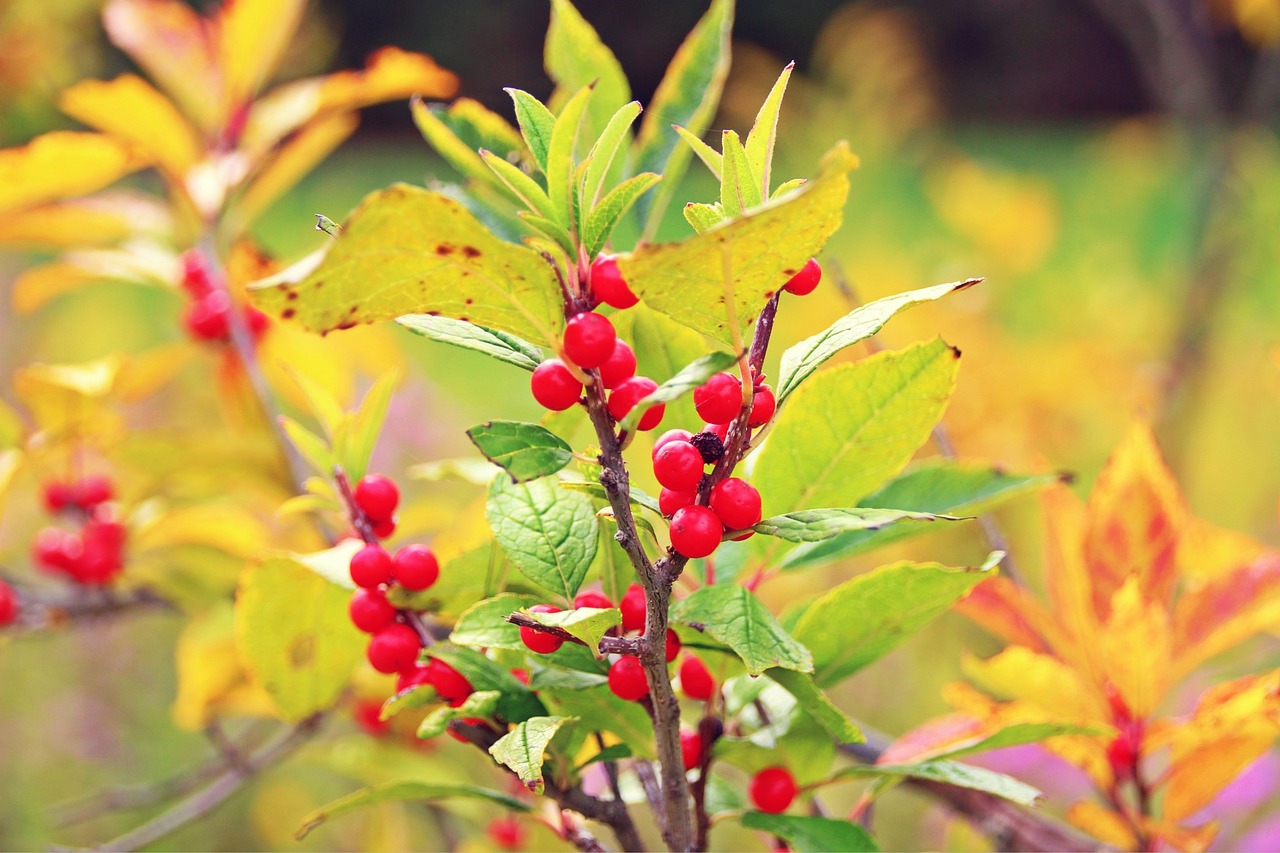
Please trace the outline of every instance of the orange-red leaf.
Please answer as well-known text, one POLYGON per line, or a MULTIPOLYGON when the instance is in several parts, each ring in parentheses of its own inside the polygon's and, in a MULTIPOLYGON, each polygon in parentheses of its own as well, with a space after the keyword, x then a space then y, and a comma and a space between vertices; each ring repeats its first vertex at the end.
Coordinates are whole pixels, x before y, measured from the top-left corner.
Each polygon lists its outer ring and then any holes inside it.
POLYGON ((1173 615, 1174 646, 1173 651, 1177 675, 1185 675, 1201 663, 1263 631, 1280 626, 1280 553, 1271 553, 1228 574, 1220 575, 1182 594, 1175 605, 1173 615))
POLYGON ((1114 685, 1132 714, 1144 718, 1153 714, 1169 687, 1172 638, 1168 615, 1163 604, 1144 599, 1140 578, 1131 577, 1113 596, 1109 607, 1110 615, 1103 629, 1095 639, 1098 663, 1106 680, 1114 685))
POLYGON ((1036 652, 1049 652, 1049 644, 1046 636, 1056 632, 1050 615, 1041 603, 1025 590, 1004 577, 998 576, 985 581, 972 589, 968 596, 954 605, 954 610, 969 618, 993 634, 1009 643, 1024 646, 1036 652))

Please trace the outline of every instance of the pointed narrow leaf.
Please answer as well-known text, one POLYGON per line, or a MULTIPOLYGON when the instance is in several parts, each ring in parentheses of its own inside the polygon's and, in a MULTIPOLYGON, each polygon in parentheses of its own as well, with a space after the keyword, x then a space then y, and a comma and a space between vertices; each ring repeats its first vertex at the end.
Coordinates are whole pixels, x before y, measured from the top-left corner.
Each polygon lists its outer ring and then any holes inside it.
POLYGON ((551 201, 547 194, 537 182, 518 167, 486 150, 482 150, 478 153, 485 164, 521 201, 530 210, 544 217, 550 218, 554 215, 551 201))
POLYGON ((590 85, 580 90, 569 100, 556 120, 547 159, 547 183, 552 213, 549 217, 570 231, 573 225, 573 200, 576 194, 573 179, 575 167, 574 151, 586 109, 592 97, 593 91, 590 85))
POLYGON ((431 340, 470 350, 481 352, 503 362, 532 371, 542 362, 543 356, 541 349, 513 335, 447 317, 422 314, 410 314, 396 318, 396 322, 408 329, 431 340))
POLYGON ((776 391, 779 407, 821 365, 844 349, 875 335, 896 314, 905 309, 978 284, 983 279, 969 279, 964 281, 948 283, 889 296, 859 307, 838 320, 824 331, 792 346, 783 353, 779 378, 776 391))
POLYGON ((264 310, 323 333, 415 313, 437 313, 541 341, 558 342, 564 323, 561 289, 553 267, 536 251, 498 239, 457 201, 438 193, 400 184, 368 195, 344 225, 343 233, 318 266, 301 283, 275 282, 253 292, 255 303, 264 310))
POLYGON ((507 592, 479 601, 460 615, 448 639, 454 644, 482 649, 489 648, 524 650, 525 646, 519 637, 519 627, 507 621, 507 617, 513 612, 541 603, 536 596, 507 592))
POLYGON ((793 542, 814 542, 827 540, 849 531, 875 530, 897 522, 908 521, 962 520, 956 517, 904 511, 868 508, 850 508, 846 509, 824 509, 804 510, 765 519, 753 527, 757 532, 793 542))
POLYGON ((730 344, 734 341, 731 319, 736 319, 739 331, 748 329, 773 293, 780 289, 811 257, 815 256, 840 224, 849 186, 847 173, 858 162, 843 143, 824 156, 819 175, 787 198, 755 208, 750 214, 678 243, 649 244, 619 258, 620 269, 633 291, 651 307, 712 338, 730 344), (725 280, 727 265, 730 281, 725 280))
POLYGON ((388 783, 366 788, 332 802, 312 812, 305 817, 301 826, 295 833, 295 838, 301 840, 314 829, 329 819, 350 811, 383 802, 402 801, 424 802, 456 797, 462 797, 483 799, 517 812, 529 812, 533 805, 500 792, 460 783, 405 781, 388 783))
POLYGON ((815 375, 780 413, 771 436, 758 453, 752 481, 763 497, 766 516, 817 507, 855 504, 906 465, 940 419, 955 384, 959 354, 937 338, 899 351, 885 351, 855 363, 842 365, 815 375))
POLYGON ((831 701, 816 685, 811 675, 781 668, 771 668, 765 673, 768 677, 787 690, 797 701, 802 708, 810 715, 839 743, 861 743, 865 741, 865 737, 857 725, 835 705, 831 701))
POLYGON ((672 606, 671 617, 673 621, 699 629, 714 639, 727 645, 741 658, 750 674, 758 675, 773 666, 805 672, 813 672, 813 657, 806 648, 786 633, 755 595, 743 587, 733 584, 721 584, 701 588, 672 606))
POLYGON ((741 822, 745 828, 766 832, 784 839, 790 849, 800 853, 877 853, 881 849, 863 827, 851 821, 816 817, 804 817, 791 815, 749 811, 742 815, 741 822))
POLYGON ((757 178, 753 174, 741 142, 737 134, 730 129, 722 132, 722 160, 721 193, 720 202, 725 211, 731 218, 740 216, 746 211, 760 205, 763 199, 756 185, 757 178))
POLYGON ((486 516, 500 546, 519 571, 534 582, 568 599, 572 599, 580 587, 595 556, 598 520, 591 500, 585 495, 559 488, 554 477, 514 485, 506 475, 495 478, 489 492, 486 516))
POLYGON ((572 448, 557 435, 536 424, 511 421, 490 421, 466 430, 467 436, 488 459, 506 470, 514 482, 524 482, 553 474, 564 468, 573 458, 572 448))
POLYGON ((365 476, 377 440, 381 432, 390 406, 391 396, 401 377, 398 371, 391 370, 382 374, 367 391, 359 407, 349 420, 345 445, 346 451, 341 461, 351 482, 355 483, 365 476))
POLYGON ((718 181, 722 179, 723 161, 723 155, 714 149, 699 137, 682 127, 676 125, 674 129, 679 136, 689 144, 693 151, 708 168, 718 181))
POLYGON ((510 87, 504 89, 511 97, 514 103, 516 117, 523 137, 539 169, 546 173, 548 151, 555 122, 555 116, 543 104, 530 94, 519 89, 510 87))
MULTIPOLYGON (((608 494, 602 485, 594 481, 562 481, 558 484, 561 488, 590 495, 604 501, 608 502, 608 494)), ((661 514, 657 499, 634 486, 630 486, 630 501, 633 506, 650 510, 656 514, 661 514)))
POLYGON ((583 241, 589 257, 594 257, 603 248, 612 232, 622 217, 641 196, 661 180, 661 176, 653 173, 642 173, 623 182, 609 192, 591 212, 587 218, 583 233, 583 241))
POLYGON ((490 110, 479 102, 469 98, 458 98, 448 104, 447 108, 442 105, 435 105, 431 108, 434 115, 451 129, 456 136, 473 152, 482 148, 492 151, 505 159, 520 159, 527 156, 526 145, 519 131, 502 116, 490 110))
POLYGON ((297 451, 312 467, 316 472, 324 476, 331 476, 335 463, 335 459, 326 441, 308 430, 296 421, 286 416, 280 416, 279 421, 282 428, 297 451))
POLYGON ((509 733, 493 744, 489 751, 496 761, 514 771, 530 790, 540 795, 544 789, 542 770, 546 752, 552 739, 563 726, 577 718, 565 717, 534 717, 519 724, 509 733))
POLYGON ((601 638, 613 627, 621 623, 621 612, 615 608, 608 609, 592 608, 578 608, 551 613, 533 613, 525 611, 524 615, 538 623, 563 629, 586 644, 587 648, 593 651, 597 648, 601 638))
POLYGON ((652 234, 665 211, 690 162, 690 150, 681 145, 672 125, 681 125, 697 136, 705 132, 714 117, 728 73, 730 61, 730 41, 734 12, 734 0, 712 0, 710 8, 690 32, 668 66, 649 106, 634 145, 633 156, 636 171, 650 171, 665 175, 664 185, 655 195, 641 200, 638 210, 646 234, 652 234))
POLYGON ((588 85, 594 85, 597 90, 587 113, 586 123, 593 139, 600 135, 617 109, 632 99, 629 83, 615 55, 600 39, 596 31, 581 15, 569 0, 553 0, 550 21, 544 48, 544 66, 548 75, 557 85, 557 95, 576 92, 588 85))
POLYGON ((792 61, 783 70, 760 109, 745 142, 745 152, 753 174, 758 177, 761 197, 768 198, 771 175, 771 166, 781 103, 794 65, 792 61))
POLYGON ((723 208, 717 203, 709 204, 689 202, 684 206, 683 211, 685 218, 699 235, 704 233, 725 219, 723 208))
POLYGON ((1003 554, 998 552, 980 567, 950 567, 935 563, 916 563, 905 561, 884 566, 843 583, 823 595, 805 610, 794 629, 795 639, 812 651, 815 668, 814 679, 820 687, 834 684, 881 657, 948 609, 974 586, 988 577, 1003 554))
POLYGON ((498 691, 475 691, 466 698, 460 706, 454 707, 447 705, 434 709, 422 721, 415 732, 418 739, 430 739, 445 733, 450 722, 456 719, 485 718, 493 714, 501 697, 498 691))
POLYGON ((502 196, 515 203, 521 200, 487 167, 475 149, 460 138, 449 125, 445 123, 433 109, 416 97, 411 102, 411 113, 415 123, 424 138, 448 164, 465 177, 485 184, 497 190, 502 196))
POLYGON ((770 196, 770 200, 778 199, 803 186, 807 183, 807 179, 803 178, 791 179, 779 185, 770 196))
POLYGON ((551 219, 539 216, 527 211, 519 211, 517 215, 524 223, 540 232, 549 240, 561 248, 567 256, 572 256, 574 251, 574 243, 567 230, 557 222, 551 219))
POLYGON ((640 400, 621 422, 621 429, 632 432, 647 409, 656 404, 671 402, 703 385, 710 377, 737 363, 738 357, 732 353, 712 352, 685 366, 676 375, 664 382, 655 390, 640 400))
POLYGON ((1039 790, 1009 776, 976 766, 955 762, 938 760, 908 765, 857 765, 842 769, 832 778, 909 778, 927 780, 989 793, 1024 806, 1036 806, 1044 795, 1039 790))
POLYGON ((594 208, 603 188, 606 177, 631 125, 643 110, 638 101, 632 101, 620 108, 610 119, 603 132, 594 144, 586 159, 587 167, 583 178, 582 197, 588 206, 594 208))

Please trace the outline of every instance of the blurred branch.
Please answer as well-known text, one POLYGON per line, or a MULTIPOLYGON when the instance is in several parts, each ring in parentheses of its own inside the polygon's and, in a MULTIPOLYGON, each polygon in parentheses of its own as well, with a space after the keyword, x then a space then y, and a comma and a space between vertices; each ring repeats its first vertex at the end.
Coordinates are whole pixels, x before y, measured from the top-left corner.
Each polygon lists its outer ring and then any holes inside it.
POLYGON ((18 594, 20 607, 17 621, 8 630, 26 633, 49 628, 58 628, 74 622, 86 622, 143 610, 177 610, 172 603, 155 593, 145 589, 122 591, 107 587, 74 586, 65 593, 49 593, 20 580, 8 568, 0 567, 0 580, 14 588, 18 594))

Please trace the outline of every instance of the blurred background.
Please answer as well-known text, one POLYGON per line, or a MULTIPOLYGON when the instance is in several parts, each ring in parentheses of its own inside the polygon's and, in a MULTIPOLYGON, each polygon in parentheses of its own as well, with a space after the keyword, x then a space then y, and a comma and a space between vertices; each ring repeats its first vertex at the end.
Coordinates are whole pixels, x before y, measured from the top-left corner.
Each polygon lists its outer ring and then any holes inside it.
MULTIPOLYGON (((843 137, 860 157, 843 228, 827 249, 828 285, 780 318, 776 340, 789 342, 814 333, 856 303, 939 282, 984 275, 985 284, 895 319, 878 341, 889 348, 940 334, 964 352, 959 386, 944 424, 958 455, 1015 469, 1072 471, 1082 495, 1132 418, 1150 418, 1195 514, 1275 545, 1280 536, 1280 0, 922 0, 782 3, 742 0, 736 18, 733 68, 715 128, 745 130, 783 64, 798 62, 783 110, 776 173, 786 178, 811 174, 821 153, 843 137)), ((44 806, 109 782, 154 780, 202 752, 199 737, 175 732, 154 696, 174 694, 171 651, 180 622, 154 614, 138 622, 0 645, 0 849, 42 843, 51 827, 44 806)), ((461 77, 461 92, 507 114, 506 85, 545 97, 552 89, 540 66, 548 6, 540 0, 346 3, 315 2, 283 66, 291 77, 362 64, 369 52, 387 43, 427 53, 461 77)), ((90 0, 6 0, 0 11, 0 144, 16 145, 49 128, 74 126, 51 105, 60 89, 83 76, 111 77, 131 67, 100 35, 99 4, 90 0)), ((470 452, 461 430, 484 418, 536 416, 520 377, 386 329, 410 376, 378 454, 384 471, 470 452), (478 379, 498 392, 478 397, 478 379)), ((365 194, 388 183, 449 176, 415 132, 404 103, 368 110, 360 132, 261 219, 256 236, 275 253, 292 258, 317 245, 313 213, 340 218, 365 194)), ((33 315, 18 315, 0 300, 0 373, 33 361, 70 362, 176 341, 179 300, 115 285, 54 302, 33 315)), ((894 734, 943 710, 937 687, 957 674, 961 646, 979 653, 996 647, 959 617, 949 617, 848 685, 839 700, 857 716, 894 734)), ((292 848, 293 817, 352 786, 308 771, 306 763, 272 775, 208 821, 171 838, 174 848, 292 848)), ((644 103, 703 4, 582 0, 577 6, 615 51, 644 103)), ((878 825, 889 848, 981 846, 907 794, 887 801, 878 825)), ((387 807, 301 846, 379 849, 422 843, 411 817, 387 807)), ((999 514, 1024 574, 1037 582, 1040 518, 1030 499, 999 514)), ((985 544, 969 532, 933 535, 900 552, 953 564, 981 558, 985 544)), ((854 570, 889 561, 897 552, 781 581, 765 595, 779 602, 828 587, 854 570)), ((4 560, 22 561, 26 546, 11 515, 0 536, 4 560)), ((354 738, 337 762, 399 761, 354 738)), ((679 199, 709 200, 715 187, 695 164, 679 199)), ((1249 821, 1239 815, 1239 832, 1223 834, 1221 849, 1249 849, 1249 821)), ((0 288, 28 260, 0 254, 0 288)), ((130 822, 115 815, 86 830, 86 841, 130 822)), ((690 230, 676 212, 661 236, 677 238, 690 230)), ((1250 661, 1277 657, 1275 640, 1250 661)), ((1228 661, 1222 678, 1251 662, 1228 661)), ((167 414, 198 421, 198 410, 167 414)))

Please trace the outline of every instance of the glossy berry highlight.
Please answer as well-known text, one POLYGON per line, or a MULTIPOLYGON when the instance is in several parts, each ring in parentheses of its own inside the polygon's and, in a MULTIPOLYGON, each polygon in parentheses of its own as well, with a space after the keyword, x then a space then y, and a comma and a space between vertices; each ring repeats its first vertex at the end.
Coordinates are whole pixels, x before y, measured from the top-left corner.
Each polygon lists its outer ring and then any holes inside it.
POLYGON ((612 389, 626 380, 634 376, 637 369, 637 362, 635 354, 631 347, 619 338, 615 343, 612 354, 599 367, 601 382, 605 389, 612 389))
POLYGON ((794 800, 798 790, 793 776, 786 768, 774 766, 762 770, 754 776, 749 786, 749 796, 759 810, 769 813, 783 813, 794 800))
POLYGON ((366 546, 352 556, 350 563, 350 575, 353 582, 360 587, 371 589, 383 584, 389 584, 392 579, 393 564, 391 556, 380 545, 372 544, 366 546))
POLYGON ((697 493, 696 488, 687 490, 675 490, 664 487, 660 492, 658 500, 660 512, 667 517, 673 516, 679 509, 696 503, 697 493))
POLYGON ((708 556, 716 550, 723 536, 724 526, 718 517, 709 507, 694 505, 681 508, 672 516, 670 528, 671 545, 677 553, 688 558, 698 558, 708 556))
POLYGON ((687 698, 697 701, 707 701, 711 699, 715 689, 715 682, 705 664, 697 657, 691 654, 687 654, 679 667, 679 677, 683 693, 687 698))
POLYGON ((762 503, 760 493, 743 479, 731 477, 721 481, 711 490, 709 506, 728 530, 739 530, 750 528, 762 519, 762 503))
POLYGON ((611 665, 608 674, 608 684, 611 691, 620 698, 626 701, 636 701, 649 694, 649 685, 642 665, 636 657, 625 656, 620 658, 611 665))
POLYGON ((691 442, 680 440, 673 440, 665 443, 655 454, 653 462, 653 470, 655 477, 664 488, 680 491, 687 491, 696 489, 702 479, 705 464, 701 453, 691 442))
POLYGON ((590 272, 590 288, 596 299, 614 308, 625 309, 634 306, 638 301, 636 295, 632 292, 621 274, 615 256, 600 255, 593 263, 590 272))
POLYGON ((575 364, 583 368, 596 368, 602 365, 613 355, 617 338, 613 325, 607 317, 591 312, 584 312, 572 317, 566 325, 563 335, 564 354, 575 364))
POLYGON ((582 395, 583 386, 559 359, 549 359, 542 362, 533 372, 530 382, 531 391, 536 401, 545 408, 552 411, 563 411, 572 407, 582 395))
POLYGON ((770 386, 764 383, 754 390, 752 409, 748 421, 748 425, 753 428, 763 426, 772 418, 776 410, 776 399, 770 386))
MULTIPOLYGON (((538 654, 550 654, 558 650, 564 643, 563 638, 525 626, 520 626, 519 631, 521 640, 527 648, 538 654)), ((530 613, 551 613, 560 612, 560 608, 546 604, 539 604, 529 608, 530 613)))
POLYGON ((396 623, 372 636, 367 649, 367 659, 376 671, 388 674, 401 672, 414 666, 422 644, 415 631, 407 625, 396 623))
MULTIPOLYGON (((657 382, 647 377, 636 376, 621 383, 609 394, 608 405, 609 412, 616 421, 622 421, 639 401, 657 389, 657 382)), ((665 412, 665 406, 660 403, 647 409, 637 425, 637 431, 647 431, 656 428, 660 423, 665 412)))
POLYGON ((439 577, 439 563, 433 552, 426 546, 415 544, 403 547, 395 554, 392 571, 393 580, 408 590, 421 591, 430 588, 439 577))
POLYGON ((714 375, 703 385, 694 390, 693 397, 698 415, 709 424, 728 424, 736 418, 743 405, 742 389, 740 381, 730 374, 722 372, 714 375))
POLYGON ((429 680, 443 699, 449 702, 459 702, 466 699, 474 690, 469 680, 450 665, 439 658, 431 658, 427 665, 429 680))
POLYGON ((355 591, 349 606, 349 615, 354 625, 363 632, 372 634, 380 632, 394 623, 397 610, 387 599, 385 593, 380 589, 368 589, 362 588, 355 591))
POLYGON ((392 518, 398 506, 400 496, 398 488, 393 480, 378 474, 368 474, 357 483, 353 493, 355 503, 368 519, 375 524, 392 518))
POLYGON ((817 287, 821 279, 822 271, 816 259, 812 258, 806 262, 804 267, 789 280, 783 287, 785 291, 800 296, 808 295, 817 287))

